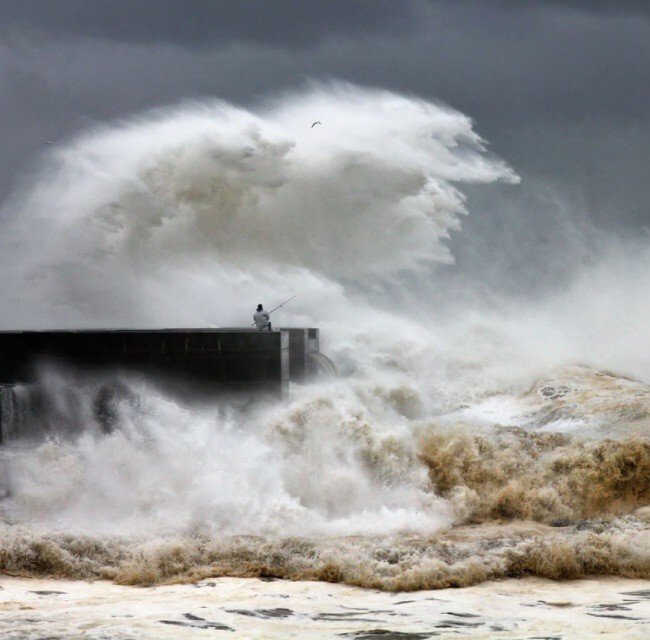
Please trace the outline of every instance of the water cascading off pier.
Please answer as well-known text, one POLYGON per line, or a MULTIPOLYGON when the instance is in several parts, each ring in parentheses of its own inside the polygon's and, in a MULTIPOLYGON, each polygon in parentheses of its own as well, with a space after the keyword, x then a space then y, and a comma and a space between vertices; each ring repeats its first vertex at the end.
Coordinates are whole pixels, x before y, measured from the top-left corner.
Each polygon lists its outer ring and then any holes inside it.
POLYGON ((0 332, 0 441, 3 442, 38 429, 44 413, 53 413, 46 396, 38 383, 44 367, 70 373, 70 383, 74 386, 74 377, 97 378, 90 401, 95 418, 104 430, 111 430, 112 402, 127 394, 121 380, 130 376, 143 376, 158 385, 186 396, 213 397, 221 395, 255 398, 287 398, 289 381, 305 383, 315 374, 318 362, 313 356, 319 353, 319 330, 314 328, 289 328, 271 332, 242 329, 208 329, 9 331, 0 332))

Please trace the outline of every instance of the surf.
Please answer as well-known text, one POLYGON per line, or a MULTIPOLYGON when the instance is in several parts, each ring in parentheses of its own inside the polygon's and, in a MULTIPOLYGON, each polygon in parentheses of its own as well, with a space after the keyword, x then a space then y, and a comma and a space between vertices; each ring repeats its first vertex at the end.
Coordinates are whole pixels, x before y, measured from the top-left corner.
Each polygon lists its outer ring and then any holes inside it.
POLYGON ((486 293, 454 262, 453 245, 469 208, 462 187, 519 180, 512 168, 489 152, 470 118, 449 107, 385 91, 330 82, 271 97, 246 108, 215 100, 170 107, 92 129, 45 153, 30 185, 2 205, 2 328, 147 327, 249 324, 253 304, 300 295, 280 312, 283 325, 318 326, 328 375, 310 384, 291 384, 289 401, 245 406, 214 397, 198 404, 170 395, 146 378, 121 378, 125 393, 113 403, 114 429, 100 430, 92 416, 93 386, 81 373, 45 370, 38 382, 53 401, 45 423, 23 440, 1 450, 8 488, 1 502, 0 569, 11 574, 110 579, 125 584, 154 584, 230 575, 330 581, 391 591, 465 586, 498 577, 534 575, 557 579, 607 574, 648 578, 648 379, 643 322, 650 300, 640 277, 650 254, 644 242, 613 241, 556 287, 525 296, 486 293))

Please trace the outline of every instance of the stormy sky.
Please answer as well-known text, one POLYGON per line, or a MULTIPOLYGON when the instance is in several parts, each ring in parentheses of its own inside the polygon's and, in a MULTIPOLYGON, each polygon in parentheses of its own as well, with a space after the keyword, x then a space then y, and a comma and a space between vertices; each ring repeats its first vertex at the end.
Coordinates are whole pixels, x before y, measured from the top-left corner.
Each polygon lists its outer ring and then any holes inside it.
MULTIPOLYGON (((539 220, 537 233, 552 235, 558 208, 571 207, 603 229, 641 231, 649 227, 650 71, 650 1, 615 0, 245 0, 2 0, 0 7, 0 196, 4 199, 27 176, 47 143, 56 143, 90 125, 185 100, 218 97, 248 105, 270 93, 299 86, 311 79, 337 79, 402 91, 449 104, 472 117, 493 152, 507 160, 522 177, 522 185, 477 196, 470 192, 470 203, 489 210, 509 209, 539 220)), ((498 224, 498 214, 484 218, 498 224)))

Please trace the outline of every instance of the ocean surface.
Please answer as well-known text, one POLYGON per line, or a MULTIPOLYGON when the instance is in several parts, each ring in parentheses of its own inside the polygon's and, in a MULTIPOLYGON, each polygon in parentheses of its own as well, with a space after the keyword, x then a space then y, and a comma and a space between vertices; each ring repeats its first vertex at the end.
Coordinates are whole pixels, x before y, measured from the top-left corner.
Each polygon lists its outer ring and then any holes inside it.
MULTIPOLYGON (((273 319, 285 326, 318 326, 322 350, 335 364, 338 372, 292 388, 287 401, 242 403, 225 399, 175 397, 147 379, 122 376, 112 407, 113 429, 101 429, 93 404, 108 379, 44 366, 38 382, 48 398, 46 415, 0 446, 0 623, 15 637, 39 637, 57 621, 49 637, 81 637, 86 622, 97 638, 139 637, 126 616, 125 595, 163 638, 226 626, 257 637, 283 637, 288 630, 301 636, 371 638, 375 629, 395 630, 394 638, 433 637, 445 628, 475 637, 571 637, 585 629, 633 638, 650 634, 647 589, 650 572, 650 317, 650 243, 645 238, 604 238, 558 282, 503 268, 513 285, 489 291, 463 264, 454 262, 454 242, 462 242, 461 218, 482 215, 466 202, 462 187, 501 182, 517 187, 516 172, 487 151, 470 118, 441 105, 381 91, 330 83, 275 97, 248 110, 221 102, 186 104, 88 131, 43 155, 32 175, 2 207, 0 326, 4 328, 247 326, 259 301, 269 308, 294 294, 298 296, 273 319), (120 621, 109 630, 99 624, 108 605, 120 621)), ((491 247, 508 229, 480 238, 486 270, 509 260, 491 247)), ((555 259, 554 248, 531 245, 530 250, 555 259)))
POLYGON ((464 588, 404 593, 389 593, 318 582, 295 582, 232 578, 218 578, 187 585, 172 585, 136 589, 103 582, 87 583, 48 579, 8 578, 0 592, 0 631, 10 640, 46 638, 98 638, 119 640, 138 638, 183 639, 206 638, 296 638, 368 640, 424 640, 428 638, 496 638, 505 639, 622 638, 640 640, 648 637, 650 598, 647 581, 612 578, 591 579, 559 583, 537 578, 513 579, 464 588))

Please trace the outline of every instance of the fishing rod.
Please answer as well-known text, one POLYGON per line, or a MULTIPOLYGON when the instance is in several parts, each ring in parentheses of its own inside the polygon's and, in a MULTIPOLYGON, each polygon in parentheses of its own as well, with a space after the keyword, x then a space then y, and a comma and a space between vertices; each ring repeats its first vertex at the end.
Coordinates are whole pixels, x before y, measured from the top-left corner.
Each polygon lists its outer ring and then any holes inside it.
POLYGON ((278 305, 270 311, 268 313, 270 314, 274 312, 276 310, 282 307, 286 304, 292 300, 296 297, 297 297, 297 294, 293 296, 286 300, 282 303, 278 305))
MULTIPOLYGON (((297 294, 291 297, 275 307, 270 311, 267 312, 269 315, 286 304, 288 303, 296 297, 297 297, 297 294)), ((255 326, 256 322, 252 322, 251 326, 255 326)))

